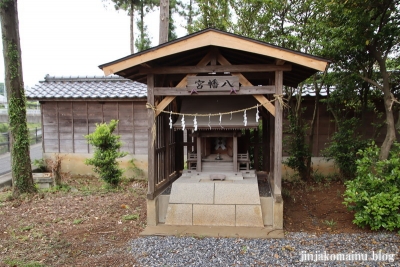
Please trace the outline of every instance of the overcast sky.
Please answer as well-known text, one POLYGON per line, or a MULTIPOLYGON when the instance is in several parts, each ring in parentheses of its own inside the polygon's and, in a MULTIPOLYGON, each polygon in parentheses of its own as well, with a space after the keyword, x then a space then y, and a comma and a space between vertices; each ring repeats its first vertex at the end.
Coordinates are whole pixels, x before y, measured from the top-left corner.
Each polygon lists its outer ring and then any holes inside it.
MULTIPOLYGON (((108 3, 100 0, 18 0, 19 24, 22 54, 23 73, 25 86, 33 86, 43 79, 46 74, 53 76, 69 76, 104 75, 98 67, 100 65, 115 60, 130 54, 129 43, 129 17, 126 12, 122 11, 117 12, 112 5, 104 6, 108 3)), ((159 10, 155 11, 147 16, 146 20, 152 40, 153 45, 158 44, 159 10)), ((3 56, 0 56, 0 82, 4 82, 4 67, 3 56)), ((185 35, 185 31, 181 29, 177 32, 179 37, 185 35)), ((0 43, 1 50, 3 45, 0 43)))

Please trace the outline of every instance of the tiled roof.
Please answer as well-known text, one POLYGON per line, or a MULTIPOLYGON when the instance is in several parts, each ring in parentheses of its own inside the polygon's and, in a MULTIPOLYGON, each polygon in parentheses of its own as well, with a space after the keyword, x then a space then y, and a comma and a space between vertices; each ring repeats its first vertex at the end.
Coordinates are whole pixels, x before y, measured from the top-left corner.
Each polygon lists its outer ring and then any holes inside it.
POLYGON ((43 81, 29 89, 26 90, 26 95, 28 99, 35 99, 39 100, 46 99, 112 99, 147 98, 147 85, 114 75, 106 77, 102 76, 88 76, 84 77, 80 76, 76 77, 57 77, 46 75, 43 81))
MULTIPOLYGON (((310 96, 314 97, 316 94, 315 89, 313 86, 309 85, 304 85, 301 92, 302 96, 310 96)), ((327 89, 326 87, 322 87, 320 91, 320 96, 325 97, 327 96, 327 89)), ((293 89, 293 95, 297 95, 299 91, 299 90, 295 88, 291 88, 293 89)), ((337 89, 333 86, 331 87, 330 88, 330 92, 331 92, 337 89)))

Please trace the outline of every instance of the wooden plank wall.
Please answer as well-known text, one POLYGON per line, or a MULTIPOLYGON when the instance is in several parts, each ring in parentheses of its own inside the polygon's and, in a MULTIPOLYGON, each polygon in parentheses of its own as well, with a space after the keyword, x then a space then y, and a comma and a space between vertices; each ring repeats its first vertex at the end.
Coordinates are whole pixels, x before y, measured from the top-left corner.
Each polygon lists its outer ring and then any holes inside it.
MULTIPOLYGON (((315 129, 314 133, 313 148, 312 156, 317 157, 322 157, 322 152, 328 145, 331 139, 333 134, 337 129, 335 123, 334 123, 332 114, 327 109, 326 104, 320 103, 319 110, 317 114, 315 129)), ((306 108, 303 114, 303 118, 309 126, 312 120, 314 105, 314 98, 304 98, 303 101, 302 106, 306 108)), ((289 124, 288 117, 288 111, 284 109, 283 122, 283 156, 288 156, 287 149, 287 143, 286 139, 291 136, 287 132, 289 124)), ((308 129, 308 134, 310 133, 310 129, 308 129)))
MULTIPOLYGON (((337 130, 337 126, 330 111, 327 110, 327 105, 324 103, 319 103, 319 111, 317 115, 314 136, 314 140, 312 156, 317 157, 323 157, 323 150, 328 147, 329 144, 333 135, 337 130)), ((385 116, 380 117, 371 110, 364 115, 366 126, 360 126, 359 132, 362 133, 363 137, 367 139, 374 138, 378 146, 382 144, 384 140, 386 132, 386 126, 382 127, 376 137, 375 131, 378 130, 371 124, 380 124, 384 122, 385 116)), ((312 120, 314 105, 314 97, 304 97, 303 99, 302 106, 306 108, 303 114, 303 118, 309 126, 312 120)), ((287 147, 285 140, 290 135, 286 132, 289 124, 287 111, 285 109, 283 119, 283 140, 284 150, 283 156, 288 156, 287 147)), ((382 103, 376 103, 378 111, 384 114, 384 108, 382 103)), ((395 121, 397 121, 397 114, 395 114, 395 121)), ((307 133, 310 134, 310 128, 307 133)), ((399 141, 400 137, 398 137, 399 141)))
POLYGON ((117 128, 115 133, 121 136, 121 140, 123 144, 121 150, 131 154, 146 155, 148 151, 147 146, 148 135, 147 132, 147 111, 145 105, 145 101, 96 102, 84 101, 54 101, 42 103, 43 143, 44 152, 53 153, 92 153, 93 149, 85 140, 84 136, 94 131, 96 127, 96 123, 108 122, 114 119, 120 120, 117 128))

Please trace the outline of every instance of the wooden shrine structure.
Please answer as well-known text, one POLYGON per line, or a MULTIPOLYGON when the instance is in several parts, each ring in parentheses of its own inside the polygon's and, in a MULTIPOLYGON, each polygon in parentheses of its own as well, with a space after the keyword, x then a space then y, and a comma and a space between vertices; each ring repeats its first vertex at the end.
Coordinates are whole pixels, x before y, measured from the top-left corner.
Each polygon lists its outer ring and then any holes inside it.
POLYGON ((106 75, 115 74, 129 79, 147 84, 148 132, 148 201, 154 200, 172 183, 181 176, 184 168, 184 147, 187 146, 187 169, 200 173, 209 171, 220 173, 227 171, 235 173, 251 168, 250 159, 257 163, 261 161, 259 153, 251 153, 246 137, 253 131, 259 148, 263 153, 261 170, 268 171, 274 202, 281 202, 282 126, 283 106, 282 102, 283 86, 290 86, 294 87, 318 71, 324 71, 330 61, 321 58, 214 29, 207 29, 132 55, 99 66, 106 75), (185 143, 183 129, 189 134, 185 143), (262 132, 257 132, 261 123, 262 132))

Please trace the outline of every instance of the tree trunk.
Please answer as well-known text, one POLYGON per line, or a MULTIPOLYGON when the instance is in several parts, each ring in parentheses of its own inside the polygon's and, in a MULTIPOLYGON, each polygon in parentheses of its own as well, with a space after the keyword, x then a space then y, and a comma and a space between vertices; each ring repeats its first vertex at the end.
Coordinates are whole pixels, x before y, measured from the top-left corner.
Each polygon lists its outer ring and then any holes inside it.
POLYGON ((144 4, 142 0, 141 4, 140 15, 140 40, 141 46, 140 51, 144 50, 145 45, 144 44, 144 34, 145 36, 144 29, 144 4))
POLYGON ((133 0, 131 0, 130 11, 129 10, 130 14, 130 48, 131 54, 134 54, 134 5, 133 0))
POLYGON ((319 108, 320 90, 321 90, 322 84, 319 87, 316 81, 316 75, 314 75, 314 76, 315 97, 314 107, 312 120, 310 125, 309 146, 309 155, 307 159, 306 158, 306 163, 307 179, 311 178, 312 169, 311 165, 312 161, 312 156, 314 144, 314 131, 316 123, 316 120, 319 108))
POLYGON ((396 135, 395 124, 392 107, 393 102, 392 99, 392 95, 390 91, 389 75, 386 68, 386 61, 382 55, 383 54, 374 47, 370 47, 370 51, 378 63, 380 68, 380 72, 382 76, 383 83, 382 90, 384 94, 384 99, 383 97, 384 102, 386 118, 387 129, 385 138, 380 150, 379 159, 384 160, 388 158, 391 147, 393 143, 396 139, 396 135))
POLYGON ((160 0, 160 20, 159 39, 159 44, 162 44, 168 42, 168 34, 169 14, 169 0, 160 0))
POLYGON ((31 168, 30 151, 29 134, 27 126, 26 102, 23 84, 22 65, 19 32, 19 27, 17 5, 17 0, 0 0, 0 17, 3 41, 3 53, 5 69, 5 84, 7 92, 7 98, 9 106, 9 121, 11 137, 10 139, 11 145, 12 178, 13 184, 13 195, 17 196, 23 193, 28 193, 36 191, 33 181, 31 168))
POLYGON ((193 32, 193 24, 192 26, 193 22, 193 0, 190 0, 189 2, 188 11, 189 9, 188 13, 188 17, 187 21, 188 29, 187 27, 188 34, 194 33, 193 32))

